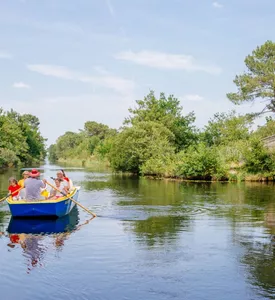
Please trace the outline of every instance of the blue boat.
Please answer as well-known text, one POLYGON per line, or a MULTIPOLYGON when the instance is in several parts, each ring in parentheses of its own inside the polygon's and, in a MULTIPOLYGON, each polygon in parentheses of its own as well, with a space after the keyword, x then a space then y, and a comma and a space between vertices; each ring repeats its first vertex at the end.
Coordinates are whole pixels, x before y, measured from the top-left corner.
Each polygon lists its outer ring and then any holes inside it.
POLYGON ((22 200, 13 200, 11 197, 6 200, 9 206, 11 214, 14 218, 42 218, 40 217, 49 218, 59 218, 69 214, 72 209, 75 205, 73 201, 68 198, 71 198, 77 201, 79 193, 80 187, 75 187, 72 192, 68 195, 57 199, 51 200, 50 199, 46 200, 38 200, 34 201, 22 200))
POLYGON ((11 218, 9 224, 8 228, 7 230, 9 234, 36 234, 40 235, 47 234, 55 234, 67 232, 71 232, 75 230, 78 224, 79 220, 78 210, 76 206, 74 206, 69 214, 60 218, 54 219, 43 219, 43 220, 36 218, 32 218, 28 219, 24 218, 11 218))

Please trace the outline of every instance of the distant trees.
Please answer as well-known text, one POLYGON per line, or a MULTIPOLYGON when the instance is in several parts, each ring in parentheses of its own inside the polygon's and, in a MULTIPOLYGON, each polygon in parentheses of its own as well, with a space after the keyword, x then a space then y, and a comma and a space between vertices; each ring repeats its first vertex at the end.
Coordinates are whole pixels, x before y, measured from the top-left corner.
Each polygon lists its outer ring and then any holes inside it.
POLYGON ((38 118, 32 115, 28 114, 19 114, 13 110, 9 111, 5 111, 0 108, 0 167, 4 167, 21 163, 25 164, 42 160, 46 157, 45 140, 42 136, 39 130, 40 123, 38 118))
POLYGON ((194 179, 233 179, 244 178, 246 174, 260 174, 259 176, 271 176, 275 170, 274 158, 275 154, 269 151, 263 146, 261 139, 270 133, 275 132, 275 122, 269 118, 266 124, 255 131, 252 130, 253 120, 250 115, 239 115, 234 111, 226 113, 216 113, 203 130, 198 130, 194 125, 195 115, 191 113, 184 116, 178 99, 171 95, 167 98, 162 92, 158 99, 152 91, 142 100, 136 101, 137 107, 129 109, 130 115, 125 119, 123 127, 118 131, 100 123, 89 121, 84 124, 84 129, 78 133, 68 132, 58 138, 57 143, 49 148, 49 159, 66 159, 75 158, 86 159, 93 156, 99 160, 107 160, 114 171, 128 172, 145 175, 179 177, 194 179), (232 171, 232 164, 237 169, 232 171))
MULTIPOLYGON (((84 130, 80 130, 78 133, 72 132, 67 132, 63 135, 58 138, 56 144, 51 145, 48 150, 50 160, 55 161, 59 159, 63 159, 78 158, 85 159, 89 157, 94 154, 96 148, 100 146, 103 148, 103 142, 117 133, 117 131, 108 127, 109 126, 93 121, 89 121, 84 124, 84 130)), ((103 151, 103 152, 105 156, 105 152, 103 151)))

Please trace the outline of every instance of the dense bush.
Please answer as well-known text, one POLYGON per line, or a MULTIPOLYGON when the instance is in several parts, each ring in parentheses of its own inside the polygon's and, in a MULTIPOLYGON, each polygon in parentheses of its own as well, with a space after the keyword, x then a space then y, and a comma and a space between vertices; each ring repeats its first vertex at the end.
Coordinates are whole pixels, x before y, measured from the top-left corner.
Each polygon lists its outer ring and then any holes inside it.
POLYGON ((19 161, 18 157, 17 157, 15 152, 11 150, 3 148, 0 148, 0 166, 3 167, 8 167, 14 165, 16 165, 19 161))
POLYGON ((245 154, 245 169, 250 173, 254 174, 261 173, 261 174, 273 172, 275 173, 275 163, 273 155, 264 147, 261 141, 257 138, 252 138, 250 142, 250 146, 246 149, 245 154))
POLYGON ((165 159, 171 155, 173 155, 175 151, 173 145, 174 137, 173 133, 162 124, 150 121, 146 121, 144 122, 140 122, 130 128, 126 128, 120 133, 119 133, 114 141, 109 154, 109 158, 111 165, 115 171, 119 171, 140 173, 144 164, 150 159, 154 158, 165 159))
POLYGON ((189 147, 187 150, 182 152, 178 154, 177 175, 182 176, 186 178, 190 178, 194 179, 199 178, 210 179, 215 178, 219 179, 225 176, 225 172, 223 169, 222 163, 217 154, 217 149, 209 147, 202 143, 198 144, 199 145, 189 147))

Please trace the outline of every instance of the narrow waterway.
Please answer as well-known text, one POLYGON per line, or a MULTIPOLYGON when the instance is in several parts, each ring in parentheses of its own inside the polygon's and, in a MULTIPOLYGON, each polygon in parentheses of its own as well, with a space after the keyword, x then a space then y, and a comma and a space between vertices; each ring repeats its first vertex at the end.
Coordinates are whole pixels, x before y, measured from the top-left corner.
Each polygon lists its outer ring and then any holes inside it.
MULTIPOLYGON (((275 233, 275 184, 192 183, 159 181, 117 176, 107 172, 99 172, 78 168, 65 169, 74 183, 81 186, 79 201, 99 216, 93 220, 79 208, 72 211, 70 215, 61 220, 51 221, 12 220, 6 203, 0 203, 0 279, 0 294, 2 300, 57 299, 99 299, 168 300, 166 299, 218 300, 275 299, 275 242, 272 238, 275 233), (23 233, 18 235, 12 234, 19 231, 23 233)), ((6 194, 8 179, 11 175, 19 176, 17 171, 9 170, 0 174, 0 187, 1 197, 6 194)), ((48 179, 55 175, 58 165, 44 165, 43 176, 48 179)))

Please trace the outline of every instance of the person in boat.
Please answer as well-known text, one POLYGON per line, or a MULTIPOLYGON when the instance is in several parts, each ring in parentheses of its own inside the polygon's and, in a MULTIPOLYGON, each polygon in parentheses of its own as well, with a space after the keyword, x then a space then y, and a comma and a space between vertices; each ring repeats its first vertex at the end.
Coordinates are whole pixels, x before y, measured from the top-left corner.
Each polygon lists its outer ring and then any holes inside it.
POLYGON ((12 176, 9 180, 9 185, 8 189, 9 193, 13 198, 13 200, 18 200, 19 198, 19 194, 21 187, 18 183, 16 179, 13 177, 12 176))
POLYGON ((23 189, 24 187, 24 182, 29 176, 29 172, 27 171, 25 171, 22 173, 22 177, 24 177, 18 181, 18 183, 23 189))
POLYGON ((19 194, 19 196, 22 200, 23 199, 26 197, 26 193, 24 185, 25 180, 29 177, 29 173, 28 171, 24 171, 22 174, 23 178, 18 181, 18 183, 22 188, 19 194))
POLYGON ((54 179, 56 188, 62 192, 63 193, 61 193, 55 189, 52 189, 50 195, 51 196, 47 199, 57 199, 65 196, 63 194, 67 195, 67 191, 63 188, 65 187, 62 187, 61 180, 59 178, 55 178, 57 179, 54 179))
POLYGON ((36 200, 43 199, 41 196, 41 189, 45 189, 46 187, 46 181, 45 179, 41 180, 40 177, 40 172, 39 172, 35 169, 33 169, 29 174, 29 178, 28 178, 24 181, 24 185, 26 190, 26 199, 32 201, 32 200, 36 200))
POLYGON ((57 172, 57 178, 61 180, 61 184, 64 188, 67 194, 68 193, 72 190, 72 181, 68 178, 63 170, 61 170, 57 172))

